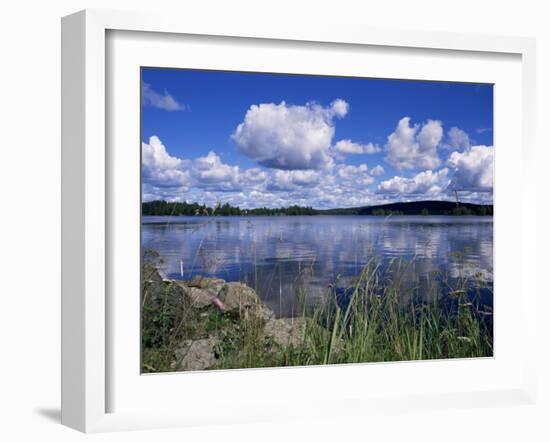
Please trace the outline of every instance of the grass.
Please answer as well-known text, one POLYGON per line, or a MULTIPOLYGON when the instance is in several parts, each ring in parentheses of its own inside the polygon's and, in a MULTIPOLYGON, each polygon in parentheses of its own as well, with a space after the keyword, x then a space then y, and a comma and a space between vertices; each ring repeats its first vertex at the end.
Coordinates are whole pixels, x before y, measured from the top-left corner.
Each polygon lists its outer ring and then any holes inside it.
MULTIPOLYGON (((145 372, 171 371, 175 348, 182 339, 194 339, 214 335, 220 338, 216 350, 216 363, 212 368, 243 368, 316 365, 370 362, 485 357, 493 355, 492 308, 480 304, 481 290, 488 288, 480 276, 465 276, 462 271, 452 286, 446 278, 434 279, 428 288, 403 284, 404 275, 414 269, 414 261, 396 261, 383 268, 372 259, 361 271, 350 288, 342 293, 330 287, 323 303, 314 307, 307 307, 307 293, 302 293, 299 317, 305 318, 305 334, 299 344, 292 346, 282 346, 263 334, 264 323, 260 320, 240 320, 237 316, 212 309, 199 313, 182 301, 178 302, 170 282, 165 282, 164 292, 148 297, 144 303, 143 316, 143 343, 142 364, 145 372)), ((147 298, 147 285, 144 284, 143 298, 147 298)))

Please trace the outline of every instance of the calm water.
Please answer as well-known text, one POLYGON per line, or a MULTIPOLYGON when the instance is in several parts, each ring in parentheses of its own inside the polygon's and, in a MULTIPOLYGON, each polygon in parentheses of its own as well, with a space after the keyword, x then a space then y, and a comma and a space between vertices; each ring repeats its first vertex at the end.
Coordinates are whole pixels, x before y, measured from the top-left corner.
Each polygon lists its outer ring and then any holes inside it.
POLYGON ((231 281, 244 281, 256 289, 265 302, 280 316, 291 315, 298 309, 298 294, 300 290, 306 291, 310 302, 316 302, 329 294, 328 286, 347 287, 360 272, 362 266, 375 256, 385 266, 395 258, 414 259, 414 264, 405 271, 407 283, 418 288, 417 293, 421 296, 427 287, 436 283, 446 286, 461 275, 469 276, 480 275, 488 282, 489 289, 482 292, 483 302, 492 305, 493 255, 493 217, 397 216, 388 218, 365 216, 297 216, 293 217, 144 217, 142 221, 142 248, 157 250, 165 260, 163 271, 166 277, 180 279, 180 266, 183 262, 183 278, 188 279, 196 274, 215 276, 231 281))

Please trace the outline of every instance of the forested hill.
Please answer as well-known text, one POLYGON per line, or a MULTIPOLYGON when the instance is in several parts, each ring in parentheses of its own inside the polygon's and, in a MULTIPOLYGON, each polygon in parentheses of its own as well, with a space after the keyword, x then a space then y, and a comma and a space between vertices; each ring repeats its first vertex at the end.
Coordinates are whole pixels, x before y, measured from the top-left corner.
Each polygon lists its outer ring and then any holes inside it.
POLYGON ((443 201, 429 201, 401 202, 381 205, 349 208, 341 208, 322 210, 310 207, 292 206, 280 208, 268 208, 244 209, 226 204, 219 204, 215 207, 209 207, 195 203, 166 202, 162 200, 146 202, 142 203, 142 215, 147 216, 269 216, 323 215, 373 215, 377 216, 400 215, 479 215, 484 216, 493 214, 493 205, 482 205, 470 203, 443 201))
POLYGON ((418 201, 414 202, 402 202, 379 205, 354 208, 334 209, 318 211, 319 213, 328 214, 344 214, 367 215, 484 215, 493 215, 493 205, 482 205, 470 203, 445 201, 418 201))

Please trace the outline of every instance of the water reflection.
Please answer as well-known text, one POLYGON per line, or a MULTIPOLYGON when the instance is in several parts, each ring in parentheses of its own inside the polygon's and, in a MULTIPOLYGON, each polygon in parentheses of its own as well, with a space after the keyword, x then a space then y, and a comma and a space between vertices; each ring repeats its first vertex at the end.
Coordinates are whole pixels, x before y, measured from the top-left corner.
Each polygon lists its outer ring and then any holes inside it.
MULTIPOLYGON (((329 285, 343 287, 350 284, 368 261, 376 257, 384 267, 395 259, 415 260, 404 272, 407 284, 416 284, 419 293, 429 296, 429 287, 433 282, 479 275, 492 286, 493 256, 493 223, 490 217, 405 216, 401 217, 317 216, 313 217, 171 217, 144 217, 142 225, 142 248, 157 250, 165 260, 164 271, 167 277, 180 278, 180 263, 183 263, 184 280, 198 274, 214 275, 230 281, 244 281, 256 289, 262 298, 281 316, 294 314, 299 307, 300 294, 307 293, 308 302, 315 303, 327 295, 329 285)), ((492 304, 492 299, 484 299, 487 303, 492 304)))

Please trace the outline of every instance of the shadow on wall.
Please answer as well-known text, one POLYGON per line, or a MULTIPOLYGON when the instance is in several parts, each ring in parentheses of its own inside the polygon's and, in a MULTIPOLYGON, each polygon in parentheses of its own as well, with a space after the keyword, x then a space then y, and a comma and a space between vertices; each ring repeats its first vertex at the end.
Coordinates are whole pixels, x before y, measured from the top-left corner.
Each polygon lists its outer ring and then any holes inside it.
POLYGON ((61 423, 61 410, 58 408, 38 408, 40 409, 35 409, 36 414, 37 414, 50 421, 56 423, 61 423))

